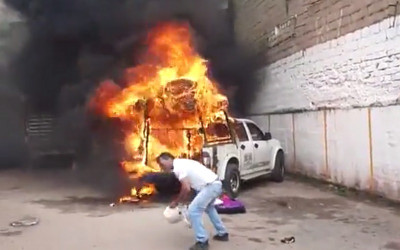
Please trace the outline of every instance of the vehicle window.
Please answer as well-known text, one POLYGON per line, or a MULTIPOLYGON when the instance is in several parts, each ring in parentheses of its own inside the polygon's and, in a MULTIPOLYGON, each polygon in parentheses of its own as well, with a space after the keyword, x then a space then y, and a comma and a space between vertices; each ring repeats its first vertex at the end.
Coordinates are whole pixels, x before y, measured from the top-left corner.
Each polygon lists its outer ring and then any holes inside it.
POLYGON ((251 123, 246 123, 249 129, 251 136, 253 140, 263 140, 263 133, 255 124, 251 123))
POLYGON ((207 134, 213 136, 220 137, 224 137, 229 136, 229 131, 228 126, 222 123, 213 123, 208 126, 207 125, 206 132, 207 134))
POLYGON ((248 139, 246 131, 244 126, 243 123, 239 122, 237 122, 234 124, 234 128, 240 142, 241 141, 247 141, 248 139))

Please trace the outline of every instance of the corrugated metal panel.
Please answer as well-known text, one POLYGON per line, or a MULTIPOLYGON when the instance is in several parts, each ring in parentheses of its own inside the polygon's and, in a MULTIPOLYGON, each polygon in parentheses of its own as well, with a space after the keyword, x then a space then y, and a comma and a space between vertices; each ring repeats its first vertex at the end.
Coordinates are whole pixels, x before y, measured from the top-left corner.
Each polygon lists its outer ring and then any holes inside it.
POLYGON ((72 150, 58 150, 52 139, 52 134, 54 130, 55 122, 55 117, 50 114, 34 114, 27 117, 26 123, 26 131, 27 141, 30 151, 32 157, 48 155, 74 154, 72 150))

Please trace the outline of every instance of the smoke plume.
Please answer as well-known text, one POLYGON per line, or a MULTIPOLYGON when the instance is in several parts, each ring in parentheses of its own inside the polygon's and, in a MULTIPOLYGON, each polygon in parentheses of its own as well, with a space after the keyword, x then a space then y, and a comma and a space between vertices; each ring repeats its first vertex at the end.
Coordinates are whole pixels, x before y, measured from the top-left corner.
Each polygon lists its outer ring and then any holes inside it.
POLYGON ((231 107, 238 114, 244 113, 255 85, 253 74, 255 62, 245 51, 234 43, 233 25, 234 11, 232 6, 223 9, 223 4, 231 1, 205 0, 44 0, 3 0, 11 7, 20 13, 24 18, 29 31, 29 39, 12 63, 9 77, 22 91, 31 105, 35 110, 57 112, 59 116, 57 137, 59 144, 72 144, 84 159, 87 165, 93 165, 99 175, 104 175, 110 168, 116 168, 100 162, 111 162, 119 157, 120 146, 115 143, 117 136, 113 128, 113 121, 101 121, 91 118, 84 108, 90 94, 102 79, 113 78, 118 82, 124 68, 137 64, 136 54, 143 49, 141 42, 148 30, 160 22, 171 20, 181 20, 189 22, 198 35, 199 52, 209 61, 213 76, 230 96, 231 107), (98 154, 108 157, 107 161, 101 161, 88 157, 94 149, 87 143, 94 137, 101 137, 103 141, 101 149, 97 149, 98 154), (93 132, 100 127, 102 132, 93 132))

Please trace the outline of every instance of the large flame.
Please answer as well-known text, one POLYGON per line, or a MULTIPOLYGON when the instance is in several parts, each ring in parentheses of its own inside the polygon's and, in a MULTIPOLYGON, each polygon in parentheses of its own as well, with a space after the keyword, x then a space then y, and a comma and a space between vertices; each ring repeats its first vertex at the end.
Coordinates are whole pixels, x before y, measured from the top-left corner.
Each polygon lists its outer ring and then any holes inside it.
MULTIPOLYGON (((223 111, 227 109, 228 102, 226 97, 220 93, 216 83, 208 75, 207 61, 196 52, 189 27, 186 23, 177 23, 173 22, 159 25, 150 32, 147 39, 147 49, 142 58, 142 64, 126 69, 125 76, 126 86, 121 88, 111 80, 103 81, 92 99, 91 107, 106 116, 112 118, 118 118, 129 124, 129 129, 126 133, 125 142, 125 147, 129 157, 121 163, 125 171, 136 177, 148 172, 160 171, 159 167, 154 160, 161 152, 167 151, 177 156, 192 157, 201 151, 204 139, 198 131, 201 127, 224 115, 223 111)), ((146 187, 139 190, 132 189, 131 196, 138 196, 153 193, 153 187, 146 187)))

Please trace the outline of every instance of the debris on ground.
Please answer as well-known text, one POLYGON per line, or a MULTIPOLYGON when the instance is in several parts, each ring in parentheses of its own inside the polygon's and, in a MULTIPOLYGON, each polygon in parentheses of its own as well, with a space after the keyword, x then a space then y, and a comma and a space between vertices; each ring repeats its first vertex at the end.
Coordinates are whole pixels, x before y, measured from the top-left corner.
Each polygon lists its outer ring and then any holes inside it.
POLYGON ((286 237, 282 239, 281 238, 281 243, 287 244, 291 244, 295 242, 295 237, 291 236, 292 237, 286 237))
POLYGON ((292 208, 289 204, 288 202, 284 201, 277 201, 277 205, 288 208, 288 209, 292 209, 292 208))
POLYGON ((117 204, 113 203, 110 203, 109 206, 111 207, 113 207, 117 204))
POLYGON ((338 194, 339 195, 343 196, 347 194, 348 190, 348 188, 345 188, 347 187, 337 185, 329 184, 329 186, 328 186, 330 190, 332 190, 338 194))
POLYGON ((33 217, 28 217, 28 216, 21 219, 10 223, 10 226, 15 227, 25 227, 37 225, 39 222, 39 218, 33 217))

